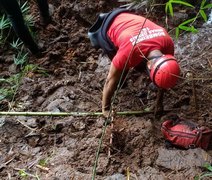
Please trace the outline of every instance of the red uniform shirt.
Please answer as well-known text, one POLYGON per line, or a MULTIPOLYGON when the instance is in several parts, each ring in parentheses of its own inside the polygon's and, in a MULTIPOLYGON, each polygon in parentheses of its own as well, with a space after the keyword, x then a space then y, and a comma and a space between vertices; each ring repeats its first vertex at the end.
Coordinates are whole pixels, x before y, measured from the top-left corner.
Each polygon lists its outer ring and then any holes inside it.
POLYGON ((107 34, 111 40, 118 49, 118 50, 112 61, 112 62, 117 69, 123 70, 127 61, 126 69, 134 67, 140 63, 144 59, 143 54, 146 58, 150 52, 154 50, 160 50, 164 54, 169 54, 174 55, 174 46, 173 42, 171 38, 168 34, 165 29, 159 26, 147 19, 144 24, 145 18, 140 16, 128 13, 121 13, 115 18, 108 31, 107 34), (136 45, 132 53, 131 50, 136 41, 136 45), (130 58, 127 57, 130 56, 130 58))

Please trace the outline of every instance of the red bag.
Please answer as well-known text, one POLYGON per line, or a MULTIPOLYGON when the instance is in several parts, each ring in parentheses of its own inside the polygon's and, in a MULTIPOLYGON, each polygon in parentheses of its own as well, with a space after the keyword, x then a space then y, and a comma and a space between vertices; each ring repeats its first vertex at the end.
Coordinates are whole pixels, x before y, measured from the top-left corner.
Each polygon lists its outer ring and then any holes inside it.
POLYGON ((191 148, 200 147, 204 149, 207 149, 211 139, 212 135, 212 130, 206 127, 198 127, 198 125, 192 121, 184 120, 177 118, 179 119, 171 120, 167 120, 164 122, 162 124, 161 130, 166 140, 172 144, 176 146, 182 147, 187 149, 191 148))

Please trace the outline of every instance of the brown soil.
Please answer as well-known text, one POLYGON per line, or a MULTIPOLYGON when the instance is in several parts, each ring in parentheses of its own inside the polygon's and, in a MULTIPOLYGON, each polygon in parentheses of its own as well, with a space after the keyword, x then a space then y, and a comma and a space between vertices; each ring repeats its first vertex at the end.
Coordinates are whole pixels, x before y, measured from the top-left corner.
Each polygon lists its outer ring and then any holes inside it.
MULTIPOLYGON (((87 31, 99 12, 105 12, 119 5, 111 1, 96 1, 92 0, 74 1, 63 0, 63 1, 54 0, 49 2, 54 6, 53 18, 54 22, 45 28, 39 27, 39 19, 36 5, 32 4, 32 11, 37 17, 36 27, 38 40, 48 50, 43 58, 37 59, 31 56, 29 62, 35 64, 44 69, 47 75, 39 71, 28 73, 22 80, 13 104, 9 104, 7 101, 1 102, 2 111, 8 110, 9 105, 14 111, 42 111, 65 112, 101 112, 101 94, 108 67, 107 59, 90 46, 87 31)), ((1 116, 0 120, 3 124, 0 128, 0 179, 22 179, 19 173, 21 168, 31 175, 38 175, 40 179, 50 180, 81 179, 91 179, 97 150, 105 118, 92 116, 86 117, 46 117, 42 116, 28 117, 19 117, 1 116), (45 161, 42 167, 38 165, 45 161)), ((212 150, 206 152, 201 149, 183 150, 167 150, 164 146, 164 140, 160 131, 162 120, 150 113, 140 116, 118 116, 114 118, 114 124, 107 127, 100 154, 97 170, 97 179, 126 179, 127 169, 129 169, 131 179, 192 179, 196 175, 202 172, 202 166, 206 160, 211 163, 212 150), (113 137, 112 145, 110 143, 111 133, 113 137), (112 154, 108 159, 108 150, 112 154), (169 156, 172 160, 166 160, 169 156)), ((183 34, 176 43, 176 57, 180 60, 182 78, 175 88, 166 92, 164 100, 164 109, 172 109, 171 113, 177 114, 181 117, 193 120, 199 124, 212 128, 212 110, 211 106, 212 92, 211 83, 212 69, 211 55, 212 51, 211 44, 211 26, 202 26, 197 34, 183 34)), ((135 72, 131 72, 124 88, 120 90, 115 105, 116 111, 133 111, 150 109, 155 101, 155 93, 150 91, 148 87, 149 81, 147 77, 135 72)), ((2 77, 7 77, 11 75, 11 53, 5 50, 0 57, 3 63, 0 67, 2 77)), ((27 179, 37 179, 29 175, 27 179)))

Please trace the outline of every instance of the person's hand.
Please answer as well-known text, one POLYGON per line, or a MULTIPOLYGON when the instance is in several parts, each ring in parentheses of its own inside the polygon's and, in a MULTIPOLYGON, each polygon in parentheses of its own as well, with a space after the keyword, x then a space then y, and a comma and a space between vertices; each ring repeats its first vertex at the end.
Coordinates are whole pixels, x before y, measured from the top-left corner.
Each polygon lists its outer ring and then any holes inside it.
POLYGON ((110 113, 110 106, 106 106, 102 107, 102 112, 104 117, 107 118, 109 117, 110 113))
POLYGON ((116 113, 114 110, 110 110, 110 108, 102 108, 102 112, 104 117, 108 119, 110 117, 114 117, 116 113), (111 112, 110 113, 110 111, 111 111, 111 112))

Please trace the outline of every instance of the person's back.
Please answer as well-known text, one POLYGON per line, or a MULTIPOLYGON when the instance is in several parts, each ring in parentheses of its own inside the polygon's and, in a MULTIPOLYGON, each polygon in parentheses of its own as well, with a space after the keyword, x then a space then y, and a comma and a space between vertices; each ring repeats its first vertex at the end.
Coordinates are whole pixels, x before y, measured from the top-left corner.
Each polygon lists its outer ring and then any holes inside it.
POLYGON ((143 56, 147 57, 150 52, 154 50, 160 50, 164 54, 169 54, 174 55, 174 45, 172 40, 164 28, 161 27, 149 20, 141 16, 129 13, 121 13, 116 17, 111 25, 108 30, 107 34, 118 50, 115 56, 112 61, 115 66, 119 69, 123 69, 125 63, 129 56, 133 46, 136 45, 132 54, 131 52, 131 57, 129 60, 127 68, 134 67, 140 63, 143 58, 141 57, 143 56))

